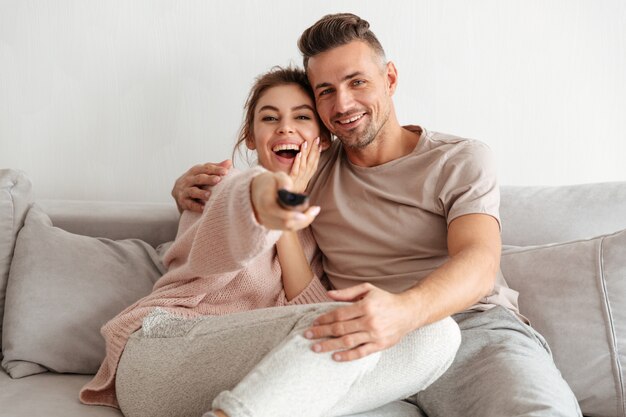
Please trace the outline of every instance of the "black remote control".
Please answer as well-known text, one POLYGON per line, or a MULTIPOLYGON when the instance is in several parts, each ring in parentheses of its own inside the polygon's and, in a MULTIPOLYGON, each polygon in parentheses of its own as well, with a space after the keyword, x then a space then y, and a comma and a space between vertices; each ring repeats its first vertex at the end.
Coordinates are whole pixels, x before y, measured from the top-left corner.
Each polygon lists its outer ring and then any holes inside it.
POLYGON ((286 209, 293 210, 305 208, 304 206, 308 204, 308 195, 304 194, 293 193, 284 189, 280 189, 278 192, 278 196, 277 201, 282 207, 286 209))

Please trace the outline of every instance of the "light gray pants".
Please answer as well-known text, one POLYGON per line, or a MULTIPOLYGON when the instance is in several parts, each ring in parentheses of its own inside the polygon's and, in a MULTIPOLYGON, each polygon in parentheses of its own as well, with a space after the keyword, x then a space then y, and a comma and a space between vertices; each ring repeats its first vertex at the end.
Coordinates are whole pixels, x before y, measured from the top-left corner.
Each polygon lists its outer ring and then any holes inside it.
POLYGON ((303 337, 304 330, 321 314, 343 304, 339 303, 320 304, 263 309, 222 316, 212 316, 189 321, 166 316, 144 322, 144 329, 133 334, 129 340, 119 363, 116 380, 117 398, 125 417, 199 417, 211 408, 222 409, 231 417, 328 417, 364 413, 361 417, 372 416, 413 417, 420 414, 405 403, 397 403, 374 411, 366 412, 424 389, 442 374, 451 364, 460 342, 460 332, 455 322, 449 318, 410 333, 396 346, 356 361, 336 362, 327 354, 315 353, 310 349, 312 342, 303 337))
POLYGON ((440 378, 427 388, 410 399, 429 417, 573 417, 582 415, 576 398, 556 367, 547 344, 541 335, 528 326, 522 323, 509 311, 500 306, 487 311, 458 314, 454 316, 461 329, 462 343, 453 364, 440 378))

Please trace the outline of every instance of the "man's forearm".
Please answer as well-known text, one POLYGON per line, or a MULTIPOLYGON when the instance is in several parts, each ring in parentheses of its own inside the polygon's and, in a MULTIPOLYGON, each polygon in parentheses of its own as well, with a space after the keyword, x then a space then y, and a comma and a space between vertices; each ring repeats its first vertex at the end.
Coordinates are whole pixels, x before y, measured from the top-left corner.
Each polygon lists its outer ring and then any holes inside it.
POLYGON ((440 320, 453 314, 463 311, 477 302, 492 291, 499 266, 499 253, 494 253, 493 247, 477 244, 466 248, 456 254, 448 261, 413 287, 401 294, 413 308, 415 312, 414 316, 414 329, 440 320))

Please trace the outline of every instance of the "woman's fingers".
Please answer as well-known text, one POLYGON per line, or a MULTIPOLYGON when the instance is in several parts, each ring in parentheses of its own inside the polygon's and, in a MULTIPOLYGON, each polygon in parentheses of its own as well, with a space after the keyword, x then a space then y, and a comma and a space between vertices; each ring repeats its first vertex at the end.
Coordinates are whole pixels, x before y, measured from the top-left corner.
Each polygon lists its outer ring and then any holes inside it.
POLYGON ((308 182, 317 169, 321 152, 320 139, 318 136, 315 140, 307 161, 307 182, 308 182))
POLYGON ((306 141, 301 145, 301 149, 294 160, 290 174, 291 177, 294 181, 294 192, 304 192, 311 178, 316 171, 319 162, 320 146, 320 138, 318 137, 310 144, 306 141))

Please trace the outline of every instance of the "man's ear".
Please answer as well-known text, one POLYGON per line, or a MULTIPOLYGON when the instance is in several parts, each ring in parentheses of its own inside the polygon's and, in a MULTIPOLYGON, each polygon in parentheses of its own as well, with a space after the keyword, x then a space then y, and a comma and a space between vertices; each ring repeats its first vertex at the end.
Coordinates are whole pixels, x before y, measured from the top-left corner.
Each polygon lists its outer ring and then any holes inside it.
POLYGON ((386 65, 386 73, 387 85, 391 96, 394 94, 397 87, 398 81, 398 73, 397 69, 395 65, 391 60, 386 65))

